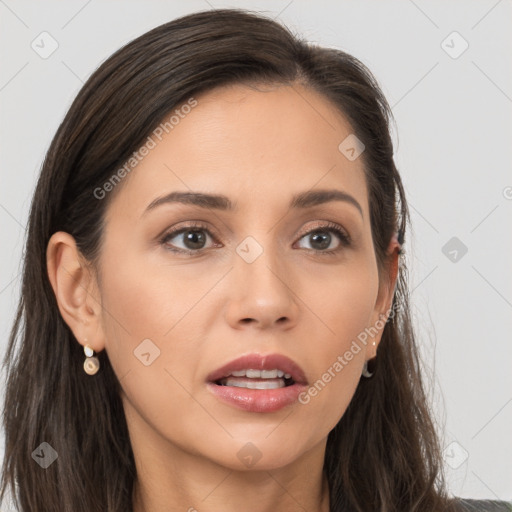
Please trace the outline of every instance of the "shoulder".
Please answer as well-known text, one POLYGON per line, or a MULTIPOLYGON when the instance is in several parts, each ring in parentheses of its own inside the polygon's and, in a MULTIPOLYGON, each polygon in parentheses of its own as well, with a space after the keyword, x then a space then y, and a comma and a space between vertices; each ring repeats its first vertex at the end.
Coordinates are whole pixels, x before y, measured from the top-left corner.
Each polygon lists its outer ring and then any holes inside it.
POLYGON ((454 498, 453 503, 457 512, 512 512, 512 502, 499 501, 495 500, 484 500, 468 499, 454 498))

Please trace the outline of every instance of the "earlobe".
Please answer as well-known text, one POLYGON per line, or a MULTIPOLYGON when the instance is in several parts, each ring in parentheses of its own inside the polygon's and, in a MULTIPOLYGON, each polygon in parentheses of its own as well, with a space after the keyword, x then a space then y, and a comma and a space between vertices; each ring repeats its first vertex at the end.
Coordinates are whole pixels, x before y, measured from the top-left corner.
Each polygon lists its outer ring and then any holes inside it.
POLYGON ((104 338, 102 334, 101 320, 100 316, 101 310, 95 279, 80 253, 72 236, 65 232, 60 231, 53 234, 48 243, 46 256, 47 262, 48 276, 55 295, 61 316, 73 332, 77 340, 84 346, 84 339, 97 352, 104 348, 104 338))

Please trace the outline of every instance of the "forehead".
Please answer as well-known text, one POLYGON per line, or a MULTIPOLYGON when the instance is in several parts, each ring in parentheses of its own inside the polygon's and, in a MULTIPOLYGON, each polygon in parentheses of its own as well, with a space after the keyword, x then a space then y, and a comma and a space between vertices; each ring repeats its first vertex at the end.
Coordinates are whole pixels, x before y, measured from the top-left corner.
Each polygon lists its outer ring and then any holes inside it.
POLYGON ((114 201, 113 207, 129 204, 131 209, 140 213, 158 195, 175 190, 221 193, 257 207, 279 205, 295 194, 314 188, 337 188, 356 196, 363 209, 367 212, 366 189, 362 159, 350 160, 340 151, 339 146, 353 131, 349 123, 331 102, 313 90, 296 84, 291 85, 249 87, 244 85, 232 85, 215 89, 194 97, 193 107, 181 110, 179 106, 162 121, 158 134, 150 134, 151 147, 124 180, 120 193, 114 201))

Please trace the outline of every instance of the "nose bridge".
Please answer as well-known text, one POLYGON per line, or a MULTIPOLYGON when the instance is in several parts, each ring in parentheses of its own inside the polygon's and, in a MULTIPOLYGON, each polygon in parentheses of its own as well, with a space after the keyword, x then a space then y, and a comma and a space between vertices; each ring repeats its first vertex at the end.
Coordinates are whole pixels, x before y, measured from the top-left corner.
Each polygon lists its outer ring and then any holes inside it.
POLYGON ((246 236, 237 246, 236 251, 235 266, 241 276, 244 276, 244 281, 251 284, 254 288, 259 283, 266 286, 276 286, 281 287, 285 285, 281 281, 285 276, 279 278, 279 273, 286 273, 283 259, 283 255, 279 254, 279 244, 273 239, 274 231, 264 232, 262 229, 258 234, 246 236))
POLYGON ((262 324, 271 324, 283 318, 294 321, 298 312, 293 291, 287 283, 290 279, 290 272, 285 263, 283 256, 279 252, 279 244, 272 240, 273 231, 268 232, 260 231, 259 234, 248 236, 239 243, 235 250, 233 281, 233 286, 231 298, 230 317, 231 321, 236 322, 243 320, 252 319, 262 324))

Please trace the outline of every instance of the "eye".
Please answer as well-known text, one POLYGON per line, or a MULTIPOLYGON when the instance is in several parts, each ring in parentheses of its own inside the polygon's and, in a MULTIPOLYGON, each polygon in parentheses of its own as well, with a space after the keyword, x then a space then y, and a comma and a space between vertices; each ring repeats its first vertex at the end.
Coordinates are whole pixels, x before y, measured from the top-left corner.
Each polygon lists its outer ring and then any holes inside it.
POLYGON ((198 253, 207 248, 206 245, 208 238, 214 239, 207 227, 200 223, 194 223, 189 225, 174 229, 164 235, 160 242, 168 250, 181 253, 198 253), (178 244, 181 237, 182 248, 174 241, 171 245, 169 242, 174 239, 178 239, 178 244))
MULTIPOLYGON (((215 240, 207 226, 199 222, 195 222, 181 227, 176 228, 168 232, 160 239, 160 243, 167 250, 177 253, 196 255, 201 253, 209 248, 207 245, 208 239, 215 240), (177 242, 170 243, 172 239, 177 239, 177 242)), ((309 241, 310 247, 304 247, 307 249, 322 255, 332 255, 337 253, 344 248, 351 245, 351 241, 350 237, 341 227, 334 223, 330 222, 315 227, 304 234, 298 241, 304 240, 309 241)), ((219 247, 223 244, 215 243, 209 246, 219 247)))
POLYGON ((319 226, 302 236, 300 240, 304 240, 309 241, 310 247, 306 247, 306 248, 322 254, 335 254, 345 247, 348 247, 351 243, 349 235, 338 225, 333 223, 327 223, 327 224, 319 226), (331 236, 334 232, 335 237, 331 236), (334 242, 334 248, 332 246, 334 242))

